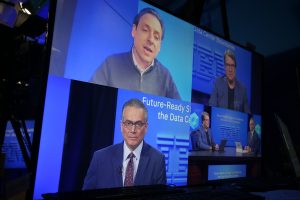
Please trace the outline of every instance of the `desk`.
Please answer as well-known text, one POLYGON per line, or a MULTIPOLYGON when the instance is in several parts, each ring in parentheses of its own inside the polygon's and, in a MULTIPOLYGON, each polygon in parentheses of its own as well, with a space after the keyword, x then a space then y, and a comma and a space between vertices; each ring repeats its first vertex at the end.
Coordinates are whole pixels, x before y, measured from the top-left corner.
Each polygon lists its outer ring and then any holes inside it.
POLYGON ((261 170, 261 156, 259 155, 257 156, 251 153, 249 154, 241 153, 237 153, 234 147, 225 147, 225 151, 221 152, 217 151, 193 151, 189 152, 188 161, 188 185, 194 185, 206 183, 208 176, 208 165, 219 165, 240 164, 245 164, 247 169, 247 177, 255 178, 260 176, 261 170))

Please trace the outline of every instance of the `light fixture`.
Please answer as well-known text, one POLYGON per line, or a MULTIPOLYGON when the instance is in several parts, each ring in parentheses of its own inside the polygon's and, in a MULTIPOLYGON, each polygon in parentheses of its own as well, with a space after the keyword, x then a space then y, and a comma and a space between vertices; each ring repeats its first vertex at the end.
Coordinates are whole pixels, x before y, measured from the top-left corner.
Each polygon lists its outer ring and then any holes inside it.
POLYGON ((24 8, 24 4, 23 2, 19 2, 15 4, 15 8, 17 13, 17 15, 14 26, 16 27, 20 27, 29 17, 31 14, 31 13, 25 6, 24 8))
POLYGON ((27 8, 23 6, 23 2, 20 2, 16 4, 16 6, 17 4, 20 10, 21 11, 29 15, 31 15, 31 13, 27 8))

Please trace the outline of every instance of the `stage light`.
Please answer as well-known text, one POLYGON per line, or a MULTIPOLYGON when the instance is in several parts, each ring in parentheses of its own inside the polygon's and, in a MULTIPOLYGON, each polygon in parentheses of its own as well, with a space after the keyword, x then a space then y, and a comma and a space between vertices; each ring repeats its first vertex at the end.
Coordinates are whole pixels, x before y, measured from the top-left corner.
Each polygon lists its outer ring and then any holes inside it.
MULTIPOLYGON (((2 0, 0 0, 0 7, 2 11, 0 11, 0 23, 10 27, 11 28, 15 29, 17 34, 24 35, 33 38, 39 36, 46 31, 47 21, 47 19, 45 19, 37 15, 36 13, 41 4, 38 4, 36 9, 32 6, 30 1, 13 3, 2 0)), ((41 3, 45 3, 44 1, 41 3)))
POLYGON ((25 7, 23 3, 24 2, 20 2, 16 4, 15 3, 15 7, 17 11, 18 12, 22 12, 26 14, 31 15, 31 13, 28 9, 28 8, 25 7))
POLYGON ((19 2, 14 5, 16 6, 14 6, 17 13, 17 16, 15 22, 14 27, 19 27, 27 21, 31 15, 31 13, 27 7, 29 6, 27 6, 25 7, 23 2, 19 2))

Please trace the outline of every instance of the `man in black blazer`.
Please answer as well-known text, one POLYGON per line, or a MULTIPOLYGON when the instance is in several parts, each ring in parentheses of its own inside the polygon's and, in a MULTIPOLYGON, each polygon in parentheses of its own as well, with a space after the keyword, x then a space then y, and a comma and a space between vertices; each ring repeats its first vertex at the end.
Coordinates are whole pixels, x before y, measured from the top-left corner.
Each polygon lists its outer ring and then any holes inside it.
POLYGON ((122 110, 122 115, 121 128, 124 140, 124 142, 104 148, 95 152, 91 162, 84 181, 83 190, 92 189, 117 187, 141 185, 166 184, 166 178, 165 159, 163 154, 149 145, 144 141, 144 137, 147 131, 148 125, 148 111, 144 104, 139 99, 131 99, 124 104, 122 110))

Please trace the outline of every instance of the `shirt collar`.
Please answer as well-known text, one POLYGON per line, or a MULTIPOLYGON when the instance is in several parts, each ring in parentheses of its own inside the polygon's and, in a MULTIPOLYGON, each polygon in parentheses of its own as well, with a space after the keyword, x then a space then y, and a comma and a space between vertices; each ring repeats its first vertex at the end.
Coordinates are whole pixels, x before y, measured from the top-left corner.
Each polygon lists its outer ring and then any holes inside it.
POLYGON ((143 140, 134 151, 131 151, 126 144, 124 140, 123 147, 123 153, 124 151, 123 157, 123 161, 125 161, 130 153, 133 152, 135 156, 135 159, 138 160, 140 159, 140 157, 143 145, 143 140))
POLYGON ((135 56, 133 52, 133 48, 134 48, 133 46, 131 53, 132 51, 133 64, 134 62, 134 64, 141 74, 142 74, 149 70, 154 64, 154 59, 152 62, 149 66, 145 69, 137 64, 137 62, 135 56))

